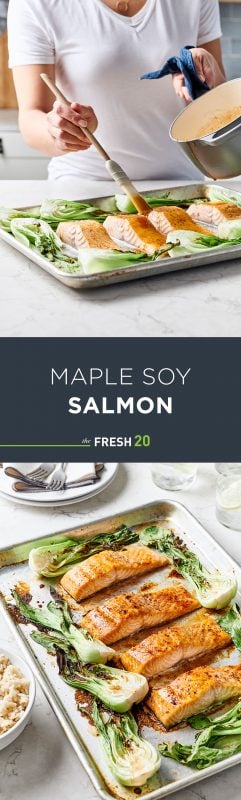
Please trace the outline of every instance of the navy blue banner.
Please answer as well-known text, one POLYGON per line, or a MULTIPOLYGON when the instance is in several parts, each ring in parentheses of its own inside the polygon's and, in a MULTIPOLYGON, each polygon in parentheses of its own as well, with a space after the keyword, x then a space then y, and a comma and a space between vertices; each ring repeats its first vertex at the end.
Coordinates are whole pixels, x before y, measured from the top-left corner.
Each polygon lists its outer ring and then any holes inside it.
POLYGON ((114 461, 230 461, 241 460, 240 437, 241 403, 241 341, 237 339, 105 339, 11 339, 1 339, 0 350, 1 382, 0 405, 0 460, 11 461, 66 460, 73 461, 114 461))

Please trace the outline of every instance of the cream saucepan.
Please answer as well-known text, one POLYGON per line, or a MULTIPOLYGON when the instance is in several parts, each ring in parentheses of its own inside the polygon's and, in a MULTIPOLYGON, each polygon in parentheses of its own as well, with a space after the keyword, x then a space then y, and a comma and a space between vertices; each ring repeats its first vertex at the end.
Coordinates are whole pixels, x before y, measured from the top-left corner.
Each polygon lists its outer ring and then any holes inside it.
POLYGON ((186 107, 177 117, 172 124, 170 130, 170 137, 180 145, 186 154, 204 174, 213 179, 224 179, 241 175, 241 77, 225 83, 206 93, 186 107))

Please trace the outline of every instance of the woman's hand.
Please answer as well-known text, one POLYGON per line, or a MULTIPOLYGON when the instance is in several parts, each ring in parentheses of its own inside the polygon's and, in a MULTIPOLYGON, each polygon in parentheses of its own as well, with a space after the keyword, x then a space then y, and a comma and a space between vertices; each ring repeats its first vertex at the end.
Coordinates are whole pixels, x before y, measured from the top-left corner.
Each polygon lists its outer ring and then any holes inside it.
MULTIPOLYGON (((210 89, 224 82, 225 78, 224 74, 214 56, 204 48, 200 47, 190 49, 191 52, 195 68, 197 75, 201 82, 206 83, 210 89)), ((175 93, 184 100, 189 103, 192 99, 189 94, 184 81, 184 77, 182 73, 173 74, 173 85, 175 93)))
POLYGON ((91 145, 88 139, 86 138, 82 129, 88 127, 92 133, 96 130, 98 123, 96 116, 92 108, 73 103, 69 107, 59 101, 55 101, 53 108, 47 115, 48 127, 48 131, 56 146, 56 154, 61 154, 72 151, 73 152, 87 150, 91 145))

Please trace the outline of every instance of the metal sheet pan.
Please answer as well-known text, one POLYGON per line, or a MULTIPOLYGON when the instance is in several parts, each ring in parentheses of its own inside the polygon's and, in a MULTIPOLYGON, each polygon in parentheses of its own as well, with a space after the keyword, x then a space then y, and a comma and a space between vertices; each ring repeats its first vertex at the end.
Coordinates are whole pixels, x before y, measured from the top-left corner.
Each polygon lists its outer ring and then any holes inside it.
MULTIPOLYGON (((48 581, 35 578, 30 571, 26 560, 32 547, 57 541, 69 536, 79 538, 84 535, 92 537, 98 533, 112 532, 123 524, 133 527, 159 520, 177 531, 185 541, 199 556, 204 564, 209 568, 218 568, 226 573, 234 568, 240 588, 237 597, 237 602, 241 603, 241 570, 194 517, 182 504, 163 500, 123 512, 115 516, 41 539, 34 540, 0 551, 0 589, 1 597, 0 608, 35 674, 48 700, 63 728, 81 763, 87 772, 99 796, 105 800, 116 797, 126 800, 134 800, 136 793, 131 789, 124 788, 118 785, 105 762, 98 739, 93 734, 88 722, 80 714, 75 703, 73 690, 59 677, 55 660, 29 638, 32 626, 17 624, 10 615, 6 602, 14 585, 22 580, 29 585, 35 606, 37 601, 42 603, 49 598, 49 590, 48 581)), ((200 772, 190 769, 168 759, 162 759, 160 774, 154 778, 148 787, 143 787, 142 800, 156 800, 241 762, 241 753, 200 772)), ((145 724, 143 731, 145 737, 155 743, 165 740, 174 740, 178 738, 187 743, 194 740, 194 731, 187 727, 177 731, 161 734, 145 724)), ((240 662, 241 656, 237 651, 223 651, 212 658, 212 663, 240 662)), ((175 577, 168 577, 168 570, 161 570, 157 579, 161 586, 177 582, 175 577)), ((134 589, 146 582, 145 575, 143 579, 134 582, 134 589)), ((133 582, 126 583, 127 591, 133 588, 133 582)), ((121 589, 116 586, 114 591, 118 593, 121 589)))
MULTIPOLYGON (((96 273, 88 276, 83 274, 73 275, 65 273, 58 269, 45 258, 19 242, 10 234, 0 229, 0 238, 45 271, 67 286, 74 289, 93 289, 137 279, 166 274, 188 269, 222 263, 241 258, 241 245, 227 247, 221 250, 182 257, 164 258, 157 262, 151 261, 104 273, 96 273)), ((195 199, 199 197, 207 198, 210 186, 204 183, 174 187, 170 189, 150 190, 149 195, 162 196, 168 199, 168 195, 177 200, 181 198, 195 199)), ((87 198, 82 202, 89 202, 98 205, 104 209, 107 197, 87 198)), ((22 207, 19 211, 24 211, 27 207, 22 207)))

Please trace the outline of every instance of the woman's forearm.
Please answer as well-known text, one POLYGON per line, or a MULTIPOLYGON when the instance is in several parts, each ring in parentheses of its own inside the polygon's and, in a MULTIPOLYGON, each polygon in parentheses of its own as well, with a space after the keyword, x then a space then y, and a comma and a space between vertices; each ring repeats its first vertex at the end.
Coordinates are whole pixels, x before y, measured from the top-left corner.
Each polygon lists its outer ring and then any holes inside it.
POLYGON ((19 112, 19 126, 25 142, 31 147, 41 151, 45 155, 51 157, 63 154, 63 151, 58 148, 58 143, 53 138, 49 132, 47 114, 41 110, 35 109, 25 110, 19 112))
POLYGON ((94 132, 98 124, 94 110, 88 106, 83 106, 78 103, 67 104, 57 101, 53 102, 52 92, 46 86, 41 79, 41 73, 46 72, 52 80, 55 80, 54 66, 47 64, 19 66, 13 69, 13 74, 19 109, 19 123, 21 132, 26 143, 49 157, 60 156, 70 152, 77 152, 86 150, 90 147, 90 143, 84 132, 85 127, 94 132))

